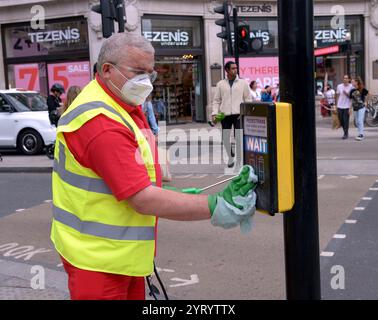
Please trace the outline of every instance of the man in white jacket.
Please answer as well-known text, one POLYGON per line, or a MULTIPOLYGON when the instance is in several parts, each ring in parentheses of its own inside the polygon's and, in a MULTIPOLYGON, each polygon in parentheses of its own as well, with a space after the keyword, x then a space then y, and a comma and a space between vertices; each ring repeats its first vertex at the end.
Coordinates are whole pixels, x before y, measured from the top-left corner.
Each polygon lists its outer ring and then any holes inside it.
MULTIPOLYGON (((212 117, 214 122, 216 114, 222 112, 225 114, 225 118, 221 121, 222 129, 222 140, 228 156, 228 167, 231 168, 234 166, 234 162, 235 152, 233 152, 230 139, 231 137, 231 128, 234 127, 234 132, 237 144, 236 149, 241 153, 241 141, 239 135, 235 133, 235 129, 241 129, 240 116, 240 104, 243 102, 250 102, 251 100, 249 86, 246 80, 239 78, 237 74, 237 66, 234 61, 230 61, 225 64, 224 68, 226 72, 226 78, 218 82, 217 84, 212 106, 212 117)), ((236 159, 239 161, 242 159, 236 159)))

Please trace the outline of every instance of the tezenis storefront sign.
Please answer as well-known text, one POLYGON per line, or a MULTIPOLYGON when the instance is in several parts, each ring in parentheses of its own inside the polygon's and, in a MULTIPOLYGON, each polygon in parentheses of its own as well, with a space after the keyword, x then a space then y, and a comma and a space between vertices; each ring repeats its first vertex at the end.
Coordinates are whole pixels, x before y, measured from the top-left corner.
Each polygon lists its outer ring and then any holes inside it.
POLYGON ((55 42, 63 43, 64 42, 71 42, 75 41, 75 42, 80 40, 80 32, 78 28, 73 28, 67 27, 66 29, 62 30, 56 30, 36 32, 32 32, 28 33, 28 37, 29 36, 32 43, 55 42))
POLYGON ((348 31, 348 29, 344 28, 338 28, 340 29, 335 29, 315 30, 314 33, 314 38, 317 42, 318 40, 318 45, 326 45, 336 43, 341 43, 345 42, 346 35, 348 31))
POLYGON ((147 40, 151 41, 154 47, 192 47, 192 30, 188 29, 176 29, 174 30, 163 30, 143 31, 143 35, 147 40))
POLYGON ((264 4, 260 5, 242 5, 236 6, 238 13, 272 13, 273 9, 272 5, 268 4, 264 4))
POLYGON ((6 51, 6 58, 25 57, 47 55, 59 53, 63 54, 68 51, 73 52, 77 50, 89 50, 89 45, 88 38, 87 23, 84 18, 80 18, 76 19, 47 21, 44 29, 33 29, 30 23, 6 26, 4 28, 6 51))

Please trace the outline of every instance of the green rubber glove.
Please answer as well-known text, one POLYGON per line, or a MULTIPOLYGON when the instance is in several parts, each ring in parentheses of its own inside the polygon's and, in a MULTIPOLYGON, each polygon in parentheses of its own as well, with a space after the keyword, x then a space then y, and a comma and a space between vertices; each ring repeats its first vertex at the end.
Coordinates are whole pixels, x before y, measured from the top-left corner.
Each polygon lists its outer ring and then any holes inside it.
POLYGON ((222 112, 218 113, 215 117, 215 121, 218 122, 222 121, 225 117, 225 114, 222 112))
MULTIPOLYGON (((238 176, 231 180, 231 182, 220 192, 216 194, 210 195, 208 197, 208 203, 211 214, 213 214, 217 204, 217 198, 220 197, 224 199, 228 203, 232 206, 240 210, 244 208, 242 206, 235 203, 233 198, 238 196, 245 197, 249 191, 254 189, 257 184, 257 180, 251 182, 250 166, 243 166, 238 176)), ((252 173, 253 175, 253 168, 252 173)))

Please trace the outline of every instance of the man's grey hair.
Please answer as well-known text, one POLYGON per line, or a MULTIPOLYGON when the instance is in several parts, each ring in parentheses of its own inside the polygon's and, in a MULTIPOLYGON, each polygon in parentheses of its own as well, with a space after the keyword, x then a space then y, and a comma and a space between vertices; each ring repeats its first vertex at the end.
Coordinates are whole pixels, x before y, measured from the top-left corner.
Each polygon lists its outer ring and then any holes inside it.
POLYGON ((104 41, 100 50, 97 63, 97 69, 100 74, 102 73, 102 67, 104 63, 109 62, 116 64, 123 58, 128 55, 130 49, 134 49, 136 48, 148 53, 154 54, 155 50, 149 41, 144 38, 143 36, 134 34, 126 33, 116 33, 111 36, 104 41))

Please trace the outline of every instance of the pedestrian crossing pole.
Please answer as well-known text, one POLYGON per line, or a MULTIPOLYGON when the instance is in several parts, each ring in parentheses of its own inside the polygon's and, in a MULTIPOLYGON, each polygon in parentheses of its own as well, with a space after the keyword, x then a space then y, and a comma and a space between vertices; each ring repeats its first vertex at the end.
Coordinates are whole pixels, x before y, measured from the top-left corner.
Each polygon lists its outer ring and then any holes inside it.
POLYGON ((295 204, 292 210, 284 214, 284 234, 286 277, 286 291, 288 300, 317 300, 321 299, 320 286, 319 244, 317 188, 316 138, 315 117, 314 74, 313 9, 313 0, 278 0, 279 57, 280 89, 281 101, 292 103, 293 125, 295 204))

